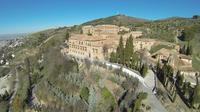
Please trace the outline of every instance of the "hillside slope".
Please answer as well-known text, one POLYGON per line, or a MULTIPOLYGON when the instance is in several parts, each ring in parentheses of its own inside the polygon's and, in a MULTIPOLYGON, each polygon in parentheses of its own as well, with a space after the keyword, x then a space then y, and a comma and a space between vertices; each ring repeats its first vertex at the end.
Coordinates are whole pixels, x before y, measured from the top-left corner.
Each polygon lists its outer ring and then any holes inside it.
POLYGON ((98 25, 107 24, 111 24, 121 26, 121 25, 124 26, 128 26, 132 25, 136 26, 142 23, 149 22, 149 20, 138 18, 128 16, 124 15, 114 15, 116 16, 105 17, 107 18, 102 18, 90 21, 82 24, 83 25, 98 25))

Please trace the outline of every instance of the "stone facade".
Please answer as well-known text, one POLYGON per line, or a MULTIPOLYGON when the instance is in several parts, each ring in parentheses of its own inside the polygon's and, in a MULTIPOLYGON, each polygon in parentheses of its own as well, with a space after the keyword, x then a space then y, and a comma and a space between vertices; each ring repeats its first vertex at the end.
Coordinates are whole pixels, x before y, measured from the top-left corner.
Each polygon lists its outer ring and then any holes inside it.
POLYGON ((184 75, 185 80, 194 84, 196 84, 195 81, 196 77, 195 79, 195 74, 200 72, 195 70, 192 66, 192 58, 189 56, 184 55, 182 54, 178 54, 180 53, 175 50, 177 49, 169 49, 163 48, 161 49, 156 52, 152 54, 152 59, 156 61, 160 60, 160 62, 165 62, 171 66, 172 66, 172 68, 176 71, 178 71, 179 70, 182 75, 184 75))
POLYGON ((113 25, 98 25, 96 26, 83 26, 82 29, 82 33, 84 34, 72 34, 69 39, 70 40, 65 42, 68 46, 68 48, 65 48, 60 51, 64 54, 67 54, 78 57, 84 58, 97 59, 101 60, 105 60, 109 58, 111 52, 116 52, 117 46, 118 46, 120 37, 122 36, 125 44, 127 38, 130 37, 131 34, 134 40, 133 41, 134 49, 135 51, 143 49, 149 49, 149 51, 152 45, 153 45, 155 41, 151 39, 139 39, 137 38, 142 36, 142 32, 140 31, 130 31, 130 29, 125 27, 120 27, 113 25), (122 35, 118 33, 121 31, 125 31, 126 33, 122 35))
POLYGON ((122 34, 123 38, 124 40, 125 38, 125 40, 131 36, 133 37, 133 39, 139 38, 143 35, 141 31, 133 31, 126 33, 123 35, 122 34))
POLYGON ((179 57, 179 59, 185 62, 185 63, 192 64, 192 58, 189 56, 185 56, 187 55, 180 54, 179 57))
POLYGON ((133 42, 135 52, 136 51, 146 49, 146 50, 150 50, 153 45, 154 45, 156 41, 153 39, 134 39, 133 42))
POLYGON ((69 47, 69 48, 64 50, 70 55, 71 55, 82 58, 88 58, 95 59, 104 60, 106 56, 110 56, 108 54, 113 51, 116 47, 116 44, 111 44, 110 41, 102 37, 90 36, 87 35, 73 34, 70 38, 68 42, 65 43, 68 43, 69 47))
POLYGON ((121 31, 124 31, 129 32, 130 30, 131 29, 121 26, 123 27, 121 27, 114 25, 100 25, 94 26, 88 25, 90 26, 83 26, 82 28, 83 34, 90 34, 95 36, 104 35, 119 35, 117 34, 121 31))

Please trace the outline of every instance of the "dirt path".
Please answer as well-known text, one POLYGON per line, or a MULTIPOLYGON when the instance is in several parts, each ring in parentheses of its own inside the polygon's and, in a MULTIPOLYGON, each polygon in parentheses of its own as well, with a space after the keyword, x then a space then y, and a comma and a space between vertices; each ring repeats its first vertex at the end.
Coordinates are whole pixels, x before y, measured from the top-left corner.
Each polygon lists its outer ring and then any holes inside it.
POLYGON ((54 37, 55 36, 51 36, 48 38, 39 45, 40 48, 43 44, 44 44, 48 42, 48 41, 54 37))
POLYGON ((10 87, 9 80, 11 77, 11 75, 9 74, 1 78, 0 79, 0 95, 5 93, 6 91, 10 91, 10 87))

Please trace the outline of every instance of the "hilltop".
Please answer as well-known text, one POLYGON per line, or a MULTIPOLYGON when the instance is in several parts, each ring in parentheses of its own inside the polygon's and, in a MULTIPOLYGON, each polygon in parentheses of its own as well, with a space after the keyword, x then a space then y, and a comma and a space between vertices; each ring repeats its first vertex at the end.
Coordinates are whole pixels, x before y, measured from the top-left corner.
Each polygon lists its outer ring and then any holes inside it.
POLYGON ((110 24, 120 26, 125 26, 136 25, 142 23, 150 22, 149 20, 140 18, 132 17, 121 14, 117 15, 116 15, 108 17, 98 19, 87 22, 82 24, 83 25, 95 25, 110 24))

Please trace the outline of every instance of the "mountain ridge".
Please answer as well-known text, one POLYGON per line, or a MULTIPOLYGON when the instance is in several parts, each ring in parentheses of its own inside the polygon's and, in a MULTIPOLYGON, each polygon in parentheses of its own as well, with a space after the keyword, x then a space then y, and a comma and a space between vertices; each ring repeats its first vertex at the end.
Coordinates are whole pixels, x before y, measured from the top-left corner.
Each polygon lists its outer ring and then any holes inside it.
POLYGON ((159 22, 172 21, 181 20, 194 19, 194 16, 196 16, 196 18, 199 18, 199 15, 195 15, 192 17, 185 17, 175 16, 163 18, 154 20, 150 20, 148 19, 135 17, 129 16, 123 14, 120 14, 116 15, 105 17, 100 18, 92 20, 89 21, 81 24, 82 26, 87 25, 95 25, 93 26, 98 25, 109 24, 121 26, 128 26, 132 25, 137 26, 138 24, 142 24, 152 22, 159 22))
POLYGON ((128 16, 121 14, 117 14, 119 15, 110 16, 97 19, 86 22, 80 25, 98 25, 107 24, 111 24, 115 25, 122 26, 132 25, 133 23, 135 24, 149 22, 151 21, 146 19, 135 17, 128 16))

